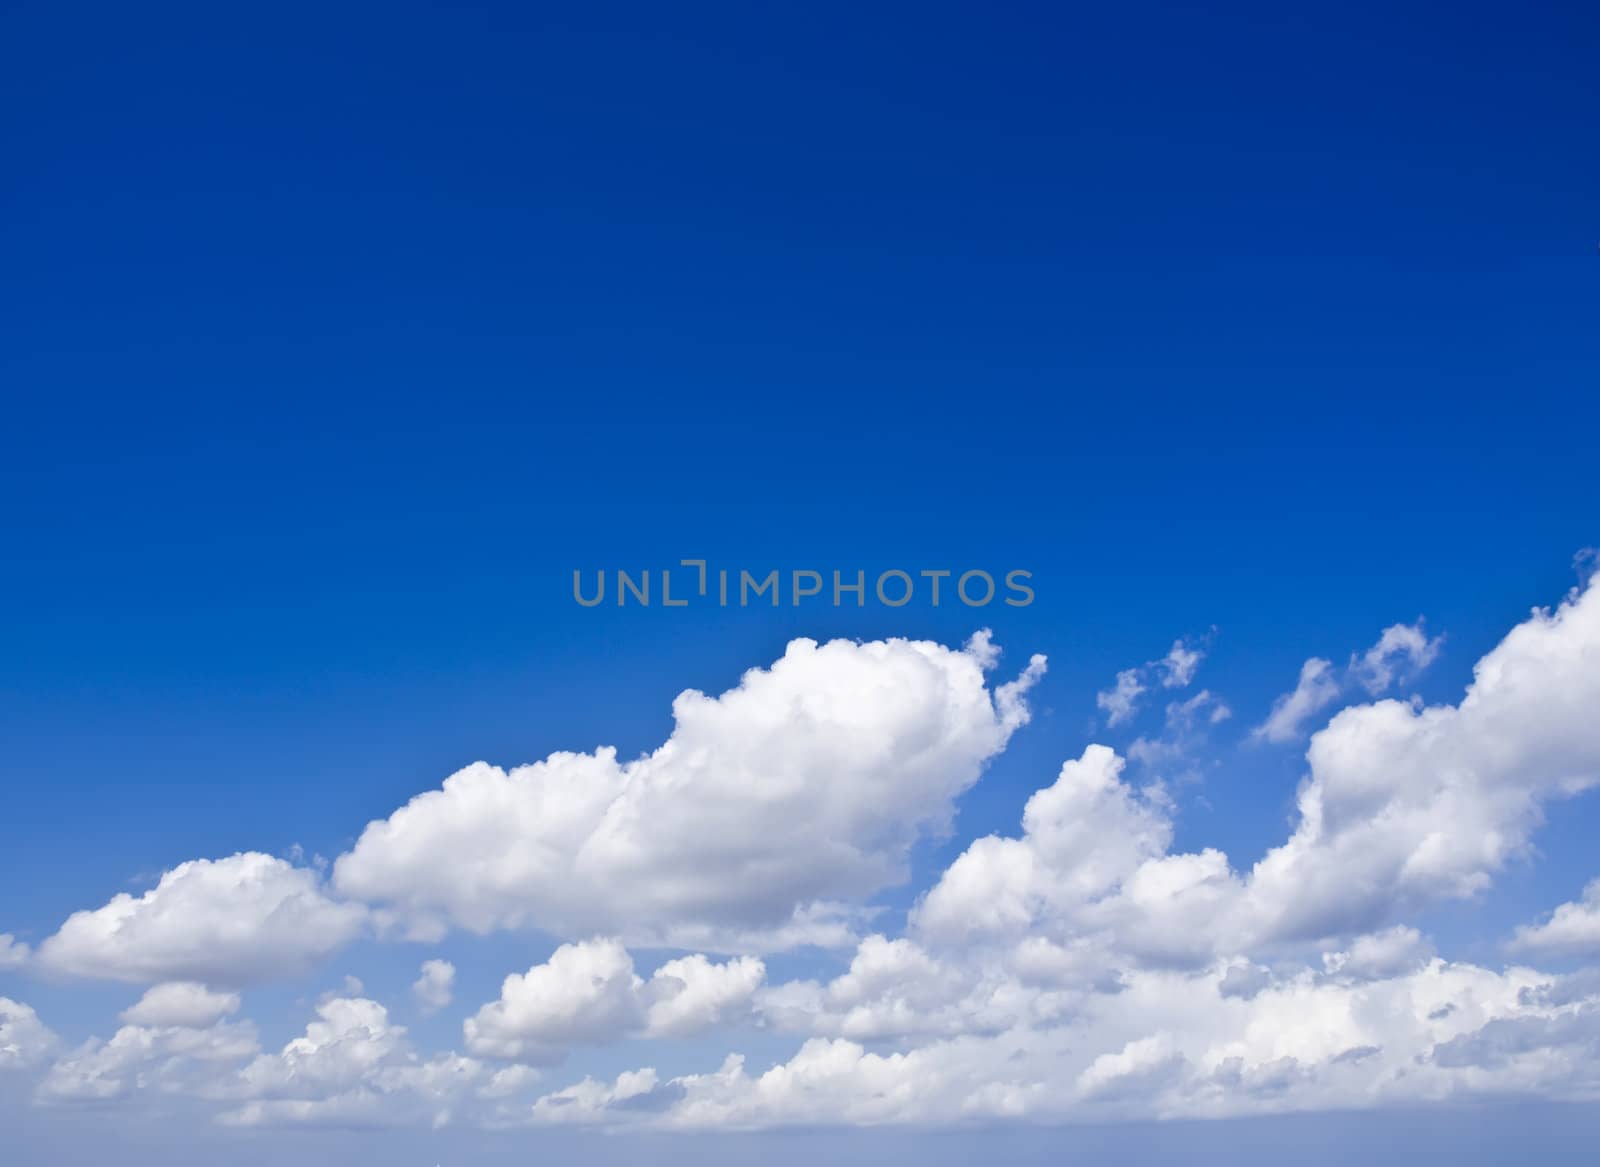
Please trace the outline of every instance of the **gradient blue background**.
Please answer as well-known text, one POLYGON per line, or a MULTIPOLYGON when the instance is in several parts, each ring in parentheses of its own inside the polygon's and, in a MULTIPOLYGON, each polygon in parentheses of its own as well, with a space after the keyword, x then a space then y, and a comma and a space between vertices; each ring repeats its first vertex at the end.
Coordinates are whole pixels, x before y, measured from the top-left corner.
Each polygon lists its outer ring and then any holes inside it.
MULTIPOLYGON (((1478 656, 1533 605, 1560 599, 1577 549, 1600 542, 1595 436, 1600 414, 1599 16, 1586 5, 1003 5, 143 6, 11 4, 0 51, 6 181, 0 194, 0 637, 1 927, 36 942, 66 917, 185 859, 247 848, 337 854, 365 824, 476 757, 506 764, 609 742, 632 754, 661 741, 679 688, 723 689, 795 635, 963 637, 990 624, 1015 670, 1030 651, 1051 655, 1038 718, 962 807, 961 837, 1014 826, 1022 801, 1090 738, 1094 691, 1183 635, 1217 630, 1200 680, 1230 701, 1238 739, 1311 654, 1342 660, 1391 623, 1423 616, 1448 642, 1424 692, 1453 700, 1478 656), (1039 599, 1028 609, 580 610, 570 599, 572 569, 660 568, 690 555, 733 567, 1031 569, 1039 599)), ((1509 873, 1486 903, 1432 921, 1450 954, 1491 959, 1489 937, 1573 895, 1589 876, 1600 813, 1579 802, 1541 836, 1545 864, 1509 873)), ((1235 748, 1189 803, 1181 829, 1247 862, 1281 837, 1300 763, 1295 751, 1235 748)), ((28 985, 25 995, 68 1035, 82 994, 28 985)), ((539 947, 506 940, 463 997, 539 947)), ((369 955, 368 986, 415 975, 412 959, 369 955)), ((931 870, 961 839, 918 858, 931 870)))

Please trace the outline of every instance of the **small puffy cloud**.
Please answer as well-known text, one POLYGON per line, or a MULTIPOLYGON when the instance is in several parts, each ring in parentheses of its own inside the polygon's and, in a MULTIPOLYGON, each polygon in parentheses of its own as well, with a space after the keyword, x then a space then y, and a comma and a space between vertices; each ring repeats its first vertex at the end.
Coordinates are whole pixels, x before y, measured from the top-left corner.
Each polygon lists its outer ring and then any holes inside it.
POLYGON ((236 1012, 241 1004, 237 993, 214 991, 201 984, 192 982, 170 982, 150 987, 139 1001, 121 1014, 121 1019, 129 1025, 148 1027, 205 1028, 236 1012))
POLYGON ((505 979, 499 999, 486 1005, 464 1023, 466 1047, 477 1055, 540 1062, 559 1061, 569 1046, 608 1043, 626 1036, 681 1037, 736 1020, 745 1014, 766 973, 762 961, 748 956, 717 964, 698 954, 663 963, 647 981, 637 975, 629 952, 614 938, 561 945, 547 962, 505 979))
POLYGON ((422 937, 454 924, 476 932, 534 926, 568 939, 615 934, 635 944, 737 951, 767 944, 841 938, 835 903, 857 902, 906 878, 911 848, 918 839, 948 830, 957 798, 1029 716, 1024 695, 1045 669, 1037 656, 1016 680, 989 689, 984 674, 998 653, 984 634, 960 651, 922 641, 794 641, 771 668, 747 671, 738 686, 716 697, 686 690, 673 703, 675 726, 666 743, 644 757, 623 763, 609 747, 589 754, 560 753, 510 772, 481 763, 467 767, 367 830, 335 866, 334 883, 343 894, 392 907, 422 937))
POLYGON ((58 1040, 55 1034, 41 1022, 33 1009, 25 1004, 0 995, 0 1071, 25 1069, 45 1060, 57 1046, 58 1040))
POLYGON ((1392 685, 1413 679, 1436 659, 1443 638, 1427 638, 1420 620, 1412 625, 1396 624, 1385 629, 1376 643, 1364 653, 1352 658, 1349 672, 1370 694, 1376 696, 1388 690, 1392 685))
POLYGON ((1114 899, 1113 894, 1152 862, 1162 859, 1173 833, 1165 808, 1123 783, 1124 760, 1106 746, 1092 745, 1079 758, 1064 764, 1054 784, 1035 793, 1025 805, 1021 838, 991 836, 976 840, 951 864, 912 912, 913 932, 941 945, 1020 940, 1050 924, 1048 935, 1081 935, 1114 899))
POLYGON ((409 1051, 405 1027, 392 1024, 383 1005, 365 998, 329 997, 316 1006, 317 1019, 309 1023, 304 1034, 288 1042, 279 1053, 261 1055, 240 1073, 242 1091, 252 1095, 320 1099, 363 1084, 376 1067, 406 1062, 409 1051))
POLYGON ((623 946, 615 940, 601 939, 560 946, 546 963, 506 978, 499 999, 486 1005, 464 1023, 465 1045, 474 1054, 539 1062, 559 1060, 568 1045, 606 1043, 644 1025, 644 1013, 632 960, 623 946))
POLYGON ((250 852, 221 859, 188 861, 165 873, 156 887, 137 897, 121 892, 100 909, 75 912, 40 948, 36 958, 44 968, 79 976, 137 983, 182 980, 218 984, 241 984, 300 974, 357 936, 366 925, 367 909, 328 898, 314 873, 265 854, 250 852))
POLYGON ((1160 674, 1162 685, 1167 688, 1180 688, 1189 685, 1205 655, 1203 651, 1180 640, 1175 640, 1167 655, 1154 664, 1160 674))
POLYGON ((1279 697, 1274 703, 1266 721, 1255 729, 1254 737, 1279 744, 1297 740, 1304 735, 1305 724, 1314 716, 1337 700, 1340 694, 1340 685, 1329 660, 1313 657, 1303 663, 1295 689, 1279 697))
POLYGON ((10 971, 21 967, 29 961, 31 954, 30 946, 17 940, 9 933, 0 933, 0 971, 10 971))
POLYGON ((1558 955, 1590 954, 1600 951, 1600 878, 1587 884, 1580 901, 1565 903, 1557 907, 1548 919, 1538 925, 1524 925, 1517 929, 1511 946, 1517 950, 1558 955))
POLYGON ((1107 726, 1113 728, 1130 720, 1137 714, 1141 700, 1154 684, 1169 689, 1183 688, 1191 683, 1205 655, 1205 651, 1184 639, 1177 639, 1163 657, 1118 672, 1113 686, 1096 694, 1097 707, 1107 715, 1107 726))
POLYGON ((1114 686, 1096 694, 1096 705, 1107 714, 1107 724, 1113 727, 1131 719, 1137 711, 1138 701, 1146 690, 1140 678, 1140 670, 1135 667, 1118 672, 1114 686))
POLYGON ((747 956, 716 964, 700 953, 666 962, 654 972, 644 988, 647 1003, 645 1035, 652 1037, 674 1037, 690 1035, 736 1021, 748 1012, 752 999, 765 978, 765 966, 761 960, 747 956))
POLYGON ((411 986, 413 995, 424 1013, 435 1013, 449 1005, 452 999, 456 969, 450 962, 439 959, 430 959, 422 963, 419 977, 411 986))

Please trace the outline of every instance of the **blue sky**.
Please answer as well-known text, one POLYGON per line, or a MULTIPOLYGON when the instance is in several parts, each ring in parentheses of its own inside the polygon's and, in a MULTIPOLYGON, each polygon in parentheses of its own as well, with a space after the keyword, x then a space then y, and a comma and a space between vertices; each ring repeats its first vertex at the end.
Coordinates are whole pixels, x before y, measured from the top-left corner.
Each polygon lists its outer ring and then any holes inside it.
MULTIPOLYGON (((1076 11, 1040 6, 594 8, 279 7, 270 12, 21 5, 0 71, 8 109, 0 507, 10 570, 0 576, 0 762, 8 827, 0 854, 0 932, 37 951, 72 913, 145 892, 183 861, 260 851, 310 870, 351 850, 364 828, 479 758, 504 768, 610 744, 627 760, 667 740, 679 691, 727 692, 796 637, 927 640, 956 650, 983 626, 1005 650, 990 689, 1045 654, 1030 717, 952 798, 953 831, 917 834, 904 878, 863 894, 898 936, 913 905, 981 835, 1017 835, 1024 802, 1095 741, 1120 751, 1161 734, 1164 705, 1207 691, 1232 713, 1156 766, 1129 762, 1129 783, 1164 782, 1175 854, 1219 846, 1242 873, 1292 831, 1308 736, 1341 705, 1372 701, 1346 664, 1396 624, 1444 639, 1390 694, 1453 705, 1505 633, 1579 584, 1572 557, 1600 541, 1595 482, 1597 252, 1593 17, 1575 7, 1369 6, 1308 14, 1266 5, 1076 11), (748 570, 1028 569, 1038 598, 1028 607, 578 608, 572 570, 661 569, 687 556, 748 570), (1341 674, 1341 697, 1281 744, 1251 736, 1312 657, 1341 674), (1112 727, 1095 697, 1181 639, 1205 653, 1193 682, 1167 691, 1147 667, 1140 716, 1112 727)), ((279 1050, 348 974, 403 1022, 424 1055, 462 1047, 461 1021, 575 935, 535 924, 428 942, 352 937, 300 975, 238 986, 265 1051, 279 1050), (430 956, 455 965, 454 1004, 423 1017, 408 988, 430 956)), ((1531 845, 1469 899, 1431 898, 1403 915, 1446 960, 1503 970, 1508 937, 1583 895, 1597 810, 1583 797, 1551 806, 1531 845)), ((653 1063, 666 1075, 712 1072, 735 1047, 756 1067, 787 1061, 803 1038, 768 1025, 570 1050, 534 1094, 653 1063)), ((45 966, 38 957, 0 975, 0 995, 34 1008, 66 1052, 111 1035, 143 986, 45 966)), ((93 1126, 0 1080, 35 1162, 93 1126)), ((764 951, 768 984, 838 975, 850 950, 764 951)), ((167 1129, 141 1093, 94 1109, 106 1130, 167 1129)), ((1200 1127, 1196 1143, 1265 1121, 1259 1162, 1293 1134, 1293 1120, 1231 1117, 1200 1127)), ((1394 1115, 1305 1118, 1309 1130, 1359 1132, 1394 1115)), ((317 1136, 269 1127, 244 1140, 253 1154, 317 1136)), ((432 1137, 462 1156, 500 1153, 461 1129, 432 1137)), ((1139 1122, 1123 1131, 1130 1157, 1157 1155, 1139 1122)), ((585 1145, 584 1137, 533 1129, 526 1146, 585 1145)), ((640 975, 692 947, 636 951, 640 975)), ((1534 964, 1565 975, 1586 959, 1566 950, 1534 964)), ((1445 1137, 1425 1115, 1407 1137, 1445 1137)), ((872 1153, 847 1130, 839 1154, 872 1153)))

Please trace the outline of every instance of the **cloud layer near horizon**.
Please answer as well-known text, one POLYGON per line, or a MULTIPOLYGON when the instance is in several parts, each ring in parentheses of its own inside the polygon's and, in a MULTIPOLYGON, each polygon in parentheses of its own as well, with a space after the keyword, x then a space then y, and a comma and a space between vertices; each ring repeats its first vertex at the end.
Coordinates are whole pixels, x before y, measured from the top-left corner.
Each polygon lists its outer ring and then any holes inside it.
MULTIPOLYGON (((744 1129, 780 1125, 1203 1116, 1431 1100, 1486 1091, 1589 1098, 1600 1091, 1600 976, 1444 960, 1411 922, 1432 904, 1475 896, 1530 849, 1546 808, 1600 779, 1600 589, 1592 584, 1551 612, 1536 611, 1480 661, 1457 704, 1378 699, 1343 709, 1311 736, 1289 835, 1244 869, 1217 848, 1175 852, 1175 806, 1159 786, 1135 784, 1124 755, 1090 744, 1027 802, 1018 832, 973 839, 919 896, 900 931, 866 932, 874 895, 906 880, 911 847, 948 830, 959 799, 1029 717, 1027 693, 1044 669, 1038 657, 1012 682, 988 684, 998 653, 984 634, 958 650, 922 641, 792 643, 782 658, 716 698, 689 690, 674 702, 674 731, 656 751, 626 763, 604 748, 505 771, 479 762, 368 827, 329 875, 254 853, 175 866, 150 891, 75 914, 35 951, 0 937, 0 957, 26 969, 152 985, 112 1037, 67 1048, 26 1005, 0 997, 0 1064, 46 1101, 181 1096, 232 1124, 440 1120, 744 1129), (459 1052, 423 1053, 385 1005, 354 991, 324 998, 304 1033, 272 1053, 238 1012, 238 986, 303 974, 358 936, 433 940, 452 930, 534 929, 565 941, 546 960, 506 972, 498 997, 466 1006, 459 1052), (652 1069, 652 1042, 717 1041, 730 1048, 756 1029, 794 1041, 793 1056, 756 1071, 735 1054, 678 1075, 652 1069), (551 1083, 569 1049, 613 1045, 633 1063, 611 1078, 551 1083), (838 948, 831 972, 775 980, 761 956, 803 944, 838 948)), ((1286 736, 1352 686, 1376 695, 1429 664, 1439 648, 1417 625, 1393 625, 1336 680, 1326 660, 1313 672, 1334 689, 1273 711, 1286 736)), ((1519 955, 1600 953, 1594 885, 1582 897, 1507 938, 1519 955)), ((430 959, 411 990, 425 1014, 452 1004, 456 967, 430 959)), ((1204 655, 1183 641, 1145 671, 1165 689, 1189 685, 1204 655)), ((1113 722, 1135 714, 1112 694, 1113 722)))

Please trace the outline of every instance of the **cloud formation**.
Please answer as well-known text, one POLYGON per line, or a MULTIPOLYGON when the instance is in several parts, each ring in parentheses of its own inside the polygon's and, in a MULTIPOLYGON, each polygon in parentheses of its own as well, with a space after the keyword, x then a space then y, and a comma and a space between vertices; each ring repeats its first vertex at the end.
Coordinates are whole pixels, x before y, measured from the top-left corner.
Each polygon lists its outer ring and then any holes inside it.
POLYGON ((453 997, 453 985, 456 973, 455 966, 448 961, 437 959, 431 959, 423 962, 418 979, 411 986, 414 997, 425 1014, 435 1013, 449 1005, 453 997))
POLYGON ((608 747, 589 754, 561 753, 509 772, 482 762, 468 767, 367 830, 335 866, 334 884, 345 896, 392 907, 418 936, 435 936, 452 924, 477 932, 535 926, 566 938, 621 934, 632 942, 724 951, 840 941, 847 933, 829 904, 858 900, 905 879, 908 851, 918 839, 948 830, 956 799, 1029 716, 1024 696, 1045 667, 1037 656, 1017 679, 989 690, 984 675, 998 655, 984 634, 959 651, 917 640, 794 642, 771 668, 748 671, 738 686, 715 698, 687 690, 673 702, 675 728, 661 748, 627 763, 608 747))
MULTIPOLYGON (((898 929, 886 925, 780 979, 757 954, 779 932, 869 922, 866 899, 903 873, 908 847, 947 825, 954 801, 1027 715, 1022 694, 1041 666, 991 691, 992 647, 981 637, 959 651, 908 641, 795 647, 718 699, 685 693, 668 744, 631 764, 606 754, 561 755, 512 773, 477 767, 367 829, 332 891, 311 872, 262 855, 180 865, 149 892, 74 916, 37 953, 39 966, 152 984, 112 1037, 66 1051, 28 1006, 0 998, 0 1067, 18 1072, 45 1102, 187 1096, 234 1125, 458 1122, 726 1130, 817 1124, 980 1124, 1225 1116, 1503 1096, 1600 1098, 1600 970, 1555 973, 1447 959, 1413 921, 1430 904, 1478 896, 1509 864, 1527 858, 1547 807, 1600 783, 1600 586, 1523 621, 1483 658, 1457 704, 1378 699, 1343 709, 1310 737, 1287 836, 1247 866, 1217 848, 1177 849, 1176 807, 1158 788, 1131 783, 1123 755, 1091 743, 1027 800, 1016 832, 975 838, 934 879, 898 929), (427 1053, 358 985, 322 1000, 302 1035, 265 1053, 228 987, 325 956, 388 911, 409 926, 598 928, 565 941, 462 1020, 462 1051, 427 1053), (661 1072, 650 1043, 692 1038, 717 1050, 691 1072, 661 1072), (606 1072, 545 1082, 576 1047, 606 1072), (751 1040, 791 1044, 769 1065, 733 1053, 751 1040), (684 839, 694 830, 702 871, 689 872, 684 839), (685 940, 708 936, 729 947, 696 952, 685 940), (432 863, 442 888, 412 887, 432 863), (440 856, 462 856, 459 880, 440 856), (377 907, 341 901, 370 893, 377 907)), ((1600 881, 1511 939, 1520 955, 1586 955, 1600 946, 1600 881)), ((1438 641, 1396 625, 1333 682, 1386 691, 1426 663, 1438 641)), ((424 1011, 449 1007, 455 966, 430 959, 411 988, 424 1011)), ((1218 714, 1203 694, 1168 706, 1173 740, 1218 714)))
POLYGON ((558 1061, 572 1045, 606 1044, 629 1036, 684 1037, 736 1019, 746 1011, 766 972, 762 961, 748 956, 717 964, 698 954, 665 962, 647 981, 636 974, 631 954, 614 938, 562 945, 545 963, 505 978, 499 999, 484 1006, 463 1024, 466 1048, 476 1055, 542 1063, 558 1061))
POLYGON ((1174 641, 1166 656, 1118 672, 1113 686, 1096 694, 1097 707, 1107 714, 1107 726, 1112 728, 1132 720, 1137 715, 1140 701, 1153 684, 1169 689, 1186 687, 1191 683, 1205 655, 1204 650, 1183 638, 1174 641))
POLYGON ((1586 885, 1580 901, 1561 904, 1541 923, 1518 927, 1512 943, 1513 949, 1523 952, 1562 955, 1579 955, 1600 953, 1600 878, 1586 885))
POLYGON ((1413 682, 1437 657, 1443 638, 1427 638, 1420 620, 1410 625, 1396 624, 1384 629, 1376 643, 1364 652, 1353 655, 1342 675, 1329 660, 1314 657, 1304 662, 1295 688, 1275 701, 1267 719, 1253 732, 1256 739, 1281 744, 1302 740, 1312 719, 1358 685, 1370 696, 1380 696, 1395 685, 1413 682))
POLYGON ((74 913, 38 950, 37 962, 52 971, 84 977, 146 983, 180 980, 234 986, 303 973, 362 932, 367 922, 367 909, 328 897, 313 872, 268 855, 251 852, 220 859, 188 861, 163 874, 157 886, 138 897, 121 892, 99 909, 74 913))

